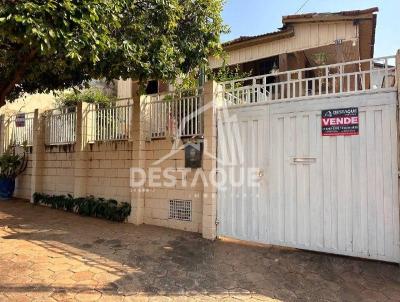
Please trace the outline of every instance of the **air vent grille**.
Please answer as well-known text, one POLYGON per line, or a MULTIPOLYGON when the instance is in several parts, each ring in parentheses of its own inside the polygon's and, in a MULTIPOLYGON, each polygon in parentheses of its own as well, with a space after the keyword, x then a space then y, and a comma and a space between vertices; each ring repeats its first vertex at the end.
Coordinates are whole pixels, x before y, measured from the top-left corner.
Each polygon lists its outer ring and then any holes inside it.
POLYGON ((182 200, 174 199, 169 201, 170 206, 169 207, 169 219, 174 219, 184 221, 191 221, 192 219, 192 201, 190 200, 182 200))

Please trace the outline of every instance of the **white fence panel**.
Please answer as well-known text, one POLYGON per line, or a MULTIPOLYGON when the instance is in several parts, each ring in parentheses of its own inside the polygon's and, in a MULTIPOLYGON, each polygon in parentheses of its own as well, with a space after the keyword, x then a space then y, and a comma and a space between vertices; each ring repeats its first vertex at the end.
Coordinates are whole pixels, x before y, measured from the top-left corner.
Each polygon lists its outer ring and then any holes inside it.
POLYGON ((133 104, 133 99, 123 99, 109 105, 97 104, 91 106, 89 117, 90 116, 91 121, 92 137, 92 141, 105 141, 128 140, 130 139, 130 133, 133 104))
POLYGON ((149 123, 150 133, 151 139, 164 138, 168 136, 183 137, 203 136, 203 103, 202 88, 195 91, 185 92, 178 94, 172 93, 168 95, 154 94, 156 95, 148 95, 146 101, 149 123))
POLYGON ((45 124, 46 122, 45 140, 47 145, 60 145, 71 144, 75 143, 76 139, 76 107, 66 107, 68 108, 63 108, 51 110, 45 113, 45 124))
POLYGON ((26 144, 26 146, 32 146, 33 142, 33 127, 34 113, 32 112, 30 113, 19 113, 10 117, 8 123, 8 131, 10 131, 9 136, 10 139, 9 144, 12 145, 22 145, 26 144))

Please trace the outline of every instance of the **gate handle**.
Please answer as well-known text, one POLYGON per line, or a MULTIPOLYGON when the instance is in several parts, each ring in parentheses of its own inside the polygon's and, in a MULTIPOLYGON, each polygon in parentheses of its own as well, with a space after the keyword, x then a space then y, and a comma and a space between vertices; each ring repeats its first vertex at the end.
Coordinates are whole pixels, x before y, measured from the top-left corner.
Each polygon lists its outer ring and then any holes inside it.
POLYGON ((317 159, 313 157, 296 157, 292 159, 293 163, 296 164, 311 164, 316 163, 316 161, 317 159))

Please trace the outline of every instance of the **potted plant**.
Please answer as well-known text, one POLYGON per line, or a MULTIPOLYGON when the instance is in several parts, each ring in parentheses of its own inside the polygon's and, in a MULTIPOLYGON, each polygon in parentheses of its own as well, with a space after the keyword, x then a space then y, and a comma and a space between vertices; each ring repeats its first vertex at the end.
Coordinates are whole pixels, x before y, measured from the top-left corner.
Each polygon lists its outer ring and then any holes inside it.
POLYGON ((26 148, 22 147, 10 146, 0 157, 0 199, 8 199, 12 197, 15 189, 15 180, 17 176, 24 172, 26 168, 27 164, 26 148), (21 150, 17 149, 21 148, 21 150))

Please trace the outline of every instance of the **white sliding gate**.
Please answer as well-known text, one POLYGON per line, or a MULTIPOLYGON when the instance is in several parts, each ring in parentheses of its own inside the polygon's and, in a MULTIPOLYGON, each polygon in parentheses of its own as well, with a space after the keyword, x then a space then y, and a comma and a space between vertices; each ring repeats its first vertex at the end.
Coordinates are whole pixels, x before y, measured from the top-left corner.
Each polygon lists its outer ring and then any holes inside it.
POLYGON ((258 104, 241 107, 232 107, 219 111, 218 125, 219 141, 218 147, 220 175, 227 175, 228 181, 218 187, 218 235, 245 240, 311 250, 395 262, 400 262, 399 249, 399 217, 397 149, 396 92, 380 93, 368 93, 349 96, 258 104), (323 137, 321 133, 321 110, 350 107, 359 107, 359 135, 323 137))

